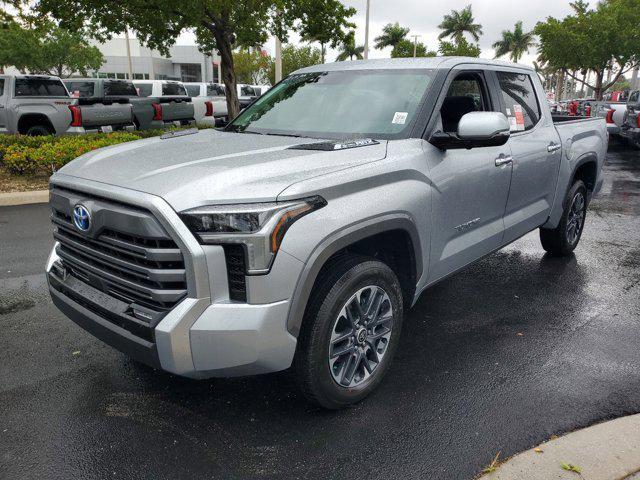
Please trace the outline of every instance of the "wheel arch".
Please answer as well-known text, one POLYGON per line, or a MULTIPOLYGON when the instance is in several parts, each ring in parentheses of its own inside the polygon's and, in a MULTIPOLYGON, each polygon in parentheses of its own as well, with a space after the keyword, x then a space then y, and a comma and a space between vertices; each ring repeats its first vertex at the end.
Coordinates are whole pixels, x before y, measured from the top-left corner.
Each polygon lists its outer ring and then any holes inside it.
MULTIPOLYGON (((366 220, 334 233, 330 235, 313 250, 297 283, 292 299, 287 320, 287 330, 296 338, 299 334, 309 298, 314 286, 325 265, 342 252, 352 252, 370 254, 372 246, 384 241, 402 239, 399 243, 393 242, 384 249, 385 255, 403 248, 407 249, 408 256, 400 262, 390 266, 398 276, 403 290, 403 295, 410 306, 418 279, 422 273, 423 266, 420 239, 417 228, 409 215, 403 214, 393 214, 366 220)), ((381 258, 387 262, 389 258, 381 258)))
POLYGON ((18 120, 18 133, 25 134, 30 127, 38 125, 42 125, 47 127, 51 132, 55 134, 56 130, 52 123, 50 119, 47 115, 40 113, 24 113, 18 120))

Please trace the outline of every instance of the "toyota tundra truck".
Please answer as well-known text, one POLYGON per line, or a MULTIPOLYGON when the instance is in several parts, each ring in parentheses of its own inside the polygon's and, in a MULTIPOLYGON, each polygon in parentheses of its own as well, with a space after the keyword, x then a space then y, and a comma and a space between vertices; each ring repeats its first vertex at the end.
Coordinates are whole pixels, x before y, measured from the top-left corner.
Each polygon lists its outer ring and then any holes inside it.
POLYGON ((489 60, 441 57, 426 59, 371 60, 320 65, 298 70, 268 91, 222 130, 186 131, 109 147, 82 155, 51 177, 50 194, 55 243, 46 266, 50 295, 59 309, 88 332, 139 361, 175 374, 195 378, 253 375, 292 368, 306 397, 323 408, 338 409, 362 400, 380 384, 398 347, 404 316, 427 288, 537 228, 543 249, 551 255, 571 256, 583 232, 588 205, 603 183, 601 170, 609 138, 603 118, 552 117, 538 75, 528 67, 489 60))

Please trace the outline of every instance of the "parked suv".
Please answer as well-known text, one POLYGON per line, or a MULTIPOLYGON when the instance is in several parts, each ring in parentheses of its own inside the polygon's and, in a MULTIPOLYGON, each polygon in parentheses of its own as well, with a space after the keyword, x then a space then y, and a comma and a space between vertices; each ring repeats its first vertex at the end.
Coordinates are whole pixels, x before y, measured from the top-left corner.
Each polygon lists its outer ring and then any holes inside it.
POLYGON ((38 75, 0 75, 0 133, 16 133, 28 135, 58 135, 66 133, 73 133, 75 129, 71 127, 72 117, 71 107, 77 102, 70 97, 62 81, 58 77, 38 75))
POLYGON ((52 300, 67 316, 100 339, 138 360, 174 373, 195 378, 256 374, 294 368, 303 391, 311 401, 328 408, 340 408, 363 399, 380 383, 399 344, 404 314, 427 288, 482 257, 539 228, 542 247, 552 255, 570 255, 579 243, 589 202, 602 186, 601 170, 608 138, 604 119, 552 118, 538 75, 532 69, 498 61, 457 58, 432 58, 340 62, 300 69, 263 95, 221 131, 211 129, 131 142, 85 154, 58 171, 51 179, 51 204, 55 243, 46 267, 52 300))

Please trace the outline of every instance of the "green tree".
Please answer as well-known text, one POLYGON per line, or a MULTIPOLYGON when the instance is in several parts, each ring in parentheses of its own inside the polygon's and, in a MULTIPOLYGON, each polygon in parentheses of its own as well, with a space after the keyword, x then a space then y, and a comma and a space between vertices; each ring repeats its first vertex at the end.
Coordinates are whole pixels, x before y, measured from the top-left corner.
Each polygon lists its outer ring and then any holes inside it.
POLYGON ((501 39, 495 42, 492 46, 495 50, 495 58, 497 58, 509 54, 511 60, 516 64, 522 56, 528 52, 530 48, 534 46, 534 32, 524 32, 523 30, 522 21, 518 21, 515 26, 513 31, 503 30, 501 34, 501 39))
POLYGON ((617 91, 623 91, 631 89, 631 84, 629 80, 625 78, 620 78, 619 80, 609 87, 608 91, 614 92, 617 91))
POLYGON ((346 7, 338 0, 191 0, 187 1, 167 0, 128 0, 124 2, 106 2, 102 0, 39 0, 38 9, 61 20, 64 26, 74 29, 88 26, 96 38, 105 39, 122 32, 128 27, 135 31, 141 42, 166 54, 181 32, 188 30, 194 31, 199 48, 204 52, 217 51, 220 55, 223 81, 226 87, 227 102, 230 118, 236 116, 239 111, 233 55, 233 49, 240 47, 254 47, 264 44, 270 35, 276 35, 286 44, 289 31, 297 31, 307 38, 312 38, 324 44, 328 41, 343 38, 343 26, 350 25, 347 20, 356 11, 346 7))
POLYGON ((346 35, 342 44, 340 52, 335 61, 344 61, 348 59, 353 60, 354 58, 358 59, 362 59, 364 51, 364 46, 356 46, 355 37, 355 31, 351 31, 346 35))
POLYGON ((77 73, 85 76, 89 70, 98 70, 104 62, 104 58, 98 48, 89 44, 86 36, 82 30, 70 31, 60 27, 54 22, 48 19, 22 16, 18 19, 7 19, 0 31, 0 67, 13 66, 23 72, 27 71, 34 74, 46 74, 67 77, 77 73))
MULTIPOLYGON (((320 49, 312 46, 307 46, 297 47, 291 44, 283 45, 282 52, 282 70, 283 78, 287 76, 291 73, 299 69, 310 66, 321 64, 322 62, 320 49)), ((275 84, 275 62, 270 58, 269 79, 272 85, 275 84)))
POLYGON ((469 33, 473 39, 477 42, 482 34, 482 25, 475 23, 471 5, 469 5, 460 11, 452 10, 450 14, 444 16, 442 23, 438 26, 442 31, 439 36, 440 40, 450 37, 460 44, 464 37, 465 33, 469 33))
MULTIPOLYGON (((414 56, 414 43, 406 39, 399 42, 393 49, 391 53, 391 58, 408 58, 414 56)), ((418 42, 415 46, 416 53, 416 57, 433 57, 437 55, 436 52, 428 51, 426 46, 422 42, 418 42)))
POLYGON ((594 9, 588 9, 583 2, 572 3, 575 13, 560 20, 550 17, 544 22, 538 24, 534 31, 539 37, 539 53, 553 67, 589 88, 593 89, 596 99, 601 100, 603 95, 620 77, 640 63, 640 37, 637 33, 640 22, 640 11, 637 0, 604 0, 594 9), (591 71, 595 80, 589 84, 585 78, 579 78, 575 72, 591 71), (608 70, 614 72, 610 80, 604 81, 608 70))
POLYGON ((374 39, 375 45, 374 43, 375 48, 380 50, 390 46, 394 50, 398 44, 403 41, 406 41, 406 37, 409 32, 409 28, 401 27, 397 21, 395 24, 388 23, 383 27, 382 34, 374 39))
POLYGON ((236 79, 239 83, 254 84, 260 84, 268 80, 270 64, 270 58, 260 50, 255 49, 251 50, 243 49, 233 53, 233 57, 236 79))
POLYGON ((481 53, 481 48, 476 44, 469 43, 464 37, 458 42, 441 41, 439 47, 439 53, 444 56, 454 56, 475 57, 479 57, 481 53))
POLYGON ((355 28, 355 25, 347 20, 357 12, 353 7, 346 8, 341 2, 335 0, 298 0, 302 4, 304 13, 302 16, 303 24, 300 30, 301 40, 308 42, 317 42, 320 44, 321 56, 321 63, 325 63, 326 49, 328 44, 334 49, 343 42, 345 38, 344 29, 355 28))

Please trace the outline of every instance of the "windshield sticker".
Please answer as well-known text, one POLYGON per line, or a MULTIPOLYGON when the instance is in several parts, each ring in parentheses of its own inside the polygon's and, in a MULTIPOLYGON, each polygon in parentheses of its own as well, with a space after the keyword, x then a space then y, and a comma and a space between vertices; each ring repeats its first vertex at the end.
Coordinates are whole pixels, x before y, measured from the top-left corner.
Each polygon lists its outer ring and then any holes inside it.
POLYGON ((408 112, 395 112, 392 122, 392 124, 397 124, 404 125, 408 116, 408 112))
POLYGON ((506 114, 507 116, 511 116, 512 114, 510 109, 508 108, 506 108, 506 114))
POLYGON ((518 128, 515 117, 510 116, 508 118, 510 126, 510 131, 517 131, 518 129, 518 128))
POLYGON ((522 106, 518 104, 516 104, 515 106, 514 104, 515 120, 516 120, 517 130, 520 131, 525 130, 525 123, 524 116, 522 108, 522 106))

